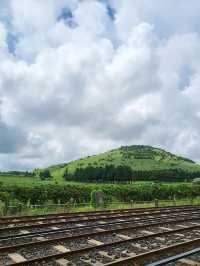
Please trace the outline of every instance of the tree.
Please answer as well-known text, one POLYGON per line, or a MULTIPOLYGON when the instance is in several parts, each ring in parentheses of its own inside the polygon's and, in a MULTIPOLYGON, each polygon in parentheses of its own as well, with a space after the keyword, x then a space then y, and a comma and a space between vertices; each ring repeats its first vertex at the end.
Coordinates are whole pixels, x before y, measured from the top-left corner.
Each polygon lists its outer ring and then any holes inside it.
POLYGON ((50 172, 47 168, 46 170, 40 171, 39 176, 41 180, 47 180, 52 179, 52 177, 50 172))

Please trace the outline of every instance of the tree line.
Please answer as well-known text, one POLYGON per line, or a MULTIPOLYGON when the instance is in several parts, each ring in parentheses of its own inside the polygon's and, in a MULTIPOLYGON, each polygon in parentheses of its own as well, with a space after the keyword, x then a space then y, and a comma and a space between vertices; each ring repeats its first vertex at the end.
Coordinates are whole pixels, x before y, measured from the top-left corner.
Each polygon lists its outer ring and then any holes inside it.
POLYGON ((63 176, 66 181, 72 181, 70 180, 81 182, 118 182, 131 181, 133 177, 133 173, 131 168, 127 166, 122 166, 106 165, 103 167, 98 167, 89 166, 85 168, 78 168, 72 173, 70 173, 67 168, 63 176))
MULTIPOLYGON (((115 202, 118 201, 122 202, 137 201, 150 201, 156 199, 173 199, 174 197, 178 199, 185 198, 194 198, 200 195, 200 185, 196 184, 186 183, 180 183, 164 184, 152 182, 147 183, 134 185, 118 184, 69 184, 65 185, 61 184, 48 184, 40 185, 29 187, 23 187, 15 185, 9 186, 1 186, 0 200, 7 200, 8 195, 10 195, 11 201, 14 199, 25 204, 29 203, 32 204, 42 204, 50 202, 57 203, 64 203, 71 202, 72 198, 74 202, 79 203, 90 202, 91 198, 91 192, 94 190, 102 190, 106 197, 115 202)), ((16 203, 12 203, 14 205, 16 203)))
POLYGON ((72 174, 67 168, 64 173, 63 177, 66 181, 89 182, 106 182, 117 183, 139 181, 151 181, 149 180, 156 181, 154 180, 163 181, 189 181, 200 176, 200 172, 191 172, 185 171, 181 169, 176 168, 172 168, 160 170, 132 170, 131 167, 123 165, 116 166, 114 165, 107 165, 103 166, 88 166, 84 168, 77 168, 72 174))

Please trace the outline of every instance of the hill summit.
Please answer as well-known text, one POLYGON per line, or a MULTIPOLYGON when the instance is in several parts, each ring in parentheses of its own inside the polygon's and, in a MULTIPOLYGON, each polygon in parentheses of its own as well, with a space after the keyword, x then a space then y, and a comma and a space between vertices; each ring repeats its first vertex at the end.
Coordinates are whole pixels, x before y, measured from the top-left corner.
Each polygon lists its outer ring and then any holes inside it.
MULTIPOLYGON (((53 176, 63 176, 68 180, 88 182, 93 181, 113 181, 118 179, 117 175, 125 176, 129 176, 131 180, 164 180, 168 181, 183 180, 188 180, 196 177, 200 177, 200 165, 189 159, 173 154, 162 149, 144 145, 132 145, 130 146, 124 146, 96 155, 80 159, 64 164, 52 166, 48 168, 53 176), (127 171, 126 175, 124 173, 127 171)), ((120 179, 120 181, 128 181, 126 177, 120 179)))

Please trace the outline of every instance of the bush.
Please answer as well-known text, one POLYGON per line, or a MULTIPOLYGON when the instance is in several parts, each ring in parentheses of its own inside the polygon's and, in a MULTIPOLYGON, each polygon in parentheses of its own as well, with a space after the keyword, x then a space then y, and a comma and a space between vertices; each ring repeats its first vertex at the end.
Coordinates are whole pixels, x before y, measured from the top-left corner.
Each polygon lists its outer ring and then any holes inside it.
POLYGON ((49 180, 53 178, 51 175, 50 171, 47 169, 46 170, 40 171, 39 176, 41 180, 49 180))
POLYGON ((0 200, 8 202, 11 199, 9 198, 16 199, 24 204, 29 203, 35 205, 40 204, 44 204, 50 200, 54 203, 59 203, 57 202, 64 203, 70 202, 70 199, 73 198, 75 203, 91 202, 92 205, 94 201, 94 193, 98 191, 103 192, 104 196, 104 203, 110 202, 114 201, 113 200, 121 202, 140 201, 151 201, 156 198, 160 200, 163 199, 172 199, 176 196, 176 199, 185 198, 192 198, 196 197, 200 195, 200 185, 196 184, 188 183, 167 183, 169 184, 163 183, 162 184, 156 183, 149 183, 145 183, 129 184, 130 185, 114 184, 115 185, 107 184, 65 184, 67 185, 59 184, 44 184, 39 186, 27 187, 22 187, 17 185, 7 186, 2 186, 0 196, 0 200))

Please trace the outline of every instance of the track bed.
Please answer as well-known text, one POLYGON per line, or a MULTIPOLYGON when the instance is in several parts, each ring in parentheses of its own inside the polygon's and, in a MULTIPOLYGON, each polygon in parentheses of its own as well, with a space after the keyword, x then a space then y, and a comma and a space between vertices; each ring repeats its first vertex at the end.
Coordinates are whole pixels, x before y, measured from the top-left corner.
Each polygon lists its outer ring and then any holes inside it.
MULTIPOLYGON (((185 252, 200 247, 200 206, 182 206, 178 207, 153 208, 145 209, 135 209, 95 212, 79 213, 68 214, 68 213, 55 214, 44 216, 33 216, 11 217, 0 219, 0 265, 53 265, 57 266, 74 265, 88 266, 117 265, 147 265, 155 261, 161 260, 169 256, 173 256, 181 252, 185 252)), ((180 259, 177 265, 181 265, 180 259)), ((173 261, 170 265, 176 265, 173 261)))

